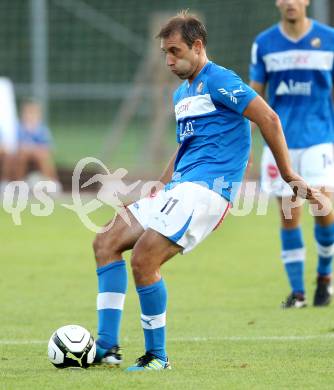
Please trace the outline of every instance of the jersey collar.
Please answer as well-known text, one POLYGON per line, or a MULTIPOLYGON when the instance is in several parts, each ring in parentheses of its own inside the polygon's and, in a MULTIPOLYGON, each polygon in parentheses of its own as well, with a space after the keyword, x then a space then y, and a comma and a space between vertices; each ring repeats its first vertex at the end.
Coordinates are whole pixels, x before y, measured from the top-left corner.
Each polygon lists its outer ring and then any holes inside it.
POLYGON ((194 79, 190 85, 189 80, 186 80, 186 83, 188 89, 191 85, 195 85, 194 84, 202 74, 206 72, 207 68, 212 64, 212 61, 208 61, 202 68, 198 74, 194 79))
POLYGON ((280 23, 278 24, 278 28, 282 36, 289 41, 293 43, 298 43, 306 37, 312 30, 314 26, 314 22, 311 18, 310 20, 310 25, 308 29, 300 38, 296 39, 291 38, 290 36, 285 33, 282 27, 282 24, 280 23))

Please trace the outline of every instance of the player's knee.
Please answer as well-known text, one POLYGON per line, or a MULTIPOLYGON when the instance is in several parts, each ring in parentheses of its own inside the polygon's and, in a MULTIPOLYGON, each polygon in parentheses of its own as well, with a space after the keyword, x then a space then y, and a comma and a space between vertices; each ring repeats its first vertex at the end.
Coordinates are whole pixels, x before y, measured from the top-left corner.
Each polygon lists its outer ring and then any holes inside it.
POLYGON ((140 251, 134 248, 132 252, 131 259, 131 265, 132 271, 134 275, 139 274, 141 271, 143 261, 143 257, 140 252, 140 251))
POLYGON ((112 232, 98 233, 93 242, 93 248, 97 265, 98 266, 102 266, 107 264, 113 261, 119 260, 121 258, 122 254, 120 243, 121 243, 121 238, 116 232, 110 231, 112 232))
POLYGON ((102 233, 98 233, 95 238, 93 242, 93 248, 97 265, 100 266, 102 265, 100 263, 105 261, 106 253, 106 247, 105 243, 104 234, 102 233))
POLYGON ((134 277, 136 281, 140 280, 143 276, 147 276, 150 272, 150 264, 149 259, 146 255, 144 251, 140 247, 138 248, 134 247, 131 258, 131 266, 134 277))

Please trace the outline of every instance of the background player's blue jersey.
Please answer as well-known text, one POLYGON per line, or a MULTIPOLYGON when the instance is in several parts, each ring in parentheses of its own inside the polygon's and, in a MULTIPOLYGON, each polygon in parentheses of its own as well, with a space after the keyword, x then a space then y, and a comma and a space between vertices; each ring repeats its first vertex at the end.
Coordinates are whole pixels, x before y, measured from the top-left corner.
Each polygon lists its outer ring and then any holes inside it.
POLYGON ((29 145, 42 146, 46 147, 47 146, 51 146, 52 142, 52 139, 50 131, 47 126, 41 123, 33 129, 28 129, 23 123, 19 123, 17 130, 18 134, 18 138, 20 145, 29 145))
POLYGON ((296 42, 285 35, 280 25, 276 25, 265 31, 258 36, 253 44, 250 71, 250 80, 264 84, 268 83, 268 95, 269 103, 280 117, 289 149, 309 147, 313 145, 334 141, 332 91, 334 70, 333 69, 334 47, 334 29, 312 20, 309 31, 296 42))
POLYGON ((174 94, 174 101, 177 126, 177 141, 181 145, 175 161, 175 169, 171 185, 176 182, 183 182, 187 181, 201 183, 223 196, 228 200, 232 200, 238 187, 234 185, 232 189, 232 183, 240 183, 247 165, 250 147, 250 128, 249 121, 241 115, 252 99, 258 95, 249 87, 233 72, 209 61, 190 85, 188 81, 183 82, 174 94))

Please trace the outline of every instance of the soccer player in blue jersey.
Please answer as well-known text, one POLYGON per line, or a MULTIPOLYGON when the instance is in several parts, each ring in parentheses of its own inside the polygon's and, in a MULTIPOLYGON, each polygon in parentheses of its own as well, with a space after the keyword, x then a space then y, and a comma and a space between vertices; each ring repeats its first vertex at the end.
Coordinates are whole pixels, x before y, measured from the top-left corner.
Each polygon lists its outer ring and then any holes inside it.
POLYGON ((127 286, 127 276, 123 252, 132 248, 131 266, 141 307, 141 320, 145 341, 145 353, 128 371, 170 369, 166 351, 166 321, 167 289, 160 272, 161 265, 177 254, 189 252, 212 232, 226 214, 235 193, 232 183, 241 182, 248 160, 251 138, 248 118, 257 123, 274 155, 282 176, 288 182, 295 181, 308 197, 314 197, 314 192, 292 169, 289 162, 288 152, 278 116, 264 101, 233 72, 208 60, 206 53, 207 34, 204 25, 196 18, 184 12, 168 20, 158 35, 168 68, 183 81, 174 95, 178 147, 160 179, 165 185, 163 189, 130 205, 126 209, 131 225, 126 224, 121 217, 117 215, 111 230, 97 235, 94 243, 99 291, 97 301, 98 318, 97 363, 120 364, 122 359, 119 343, 119 329, 127 286))
POLYGON ((44 177, 52 181, 57 185, 57 189, 61 190, 61 185, 59 181, 52 155, 52 138, 50 130, 43 122, 41 105, 36 101, 32 99, 23 102, 21 108, 21 117, 17 127, 17 133, 19 145, 16 158, 15 171, 15 180, 23 180, 29 168, 29 164, 34 163, 35 169, 37 168, 44 177))
MULTIPOLYGON (((293 167, 311 186, 319 187, 325 193, 333 187, 334 179, 333 150, 334 131, 332 95, 334 70, 333 62, 334 56, 334 29, 308 18, 306 11, 309 0, 277 0, 276 4, 281 14, 281 22, 258 35, 253 45, 250 72, 251 86, 263 97, 266 89, 270 106, 280 115, 293 167)), ((280 205, 282 258, 291 288, 291 292, 282 306, 300 308, 306 306, 304 279, 304 270, 305 252, 301 226, 301 207, 292 208, 292 218, 286 218, 284 207, 286 197, 291 196, 291 189, 283 181, 269 147, 265 145, 262 161, 262 185, 264 190, 277 196, 280 205)), ((332 294, 331 279, 334 248, 334 215, 331 211, 328 215, 315 217, 314 237, 317 244, 318 259, 317 276, 317 285, 313 301, 314 306, 324 306, 329 304, 332 294)))

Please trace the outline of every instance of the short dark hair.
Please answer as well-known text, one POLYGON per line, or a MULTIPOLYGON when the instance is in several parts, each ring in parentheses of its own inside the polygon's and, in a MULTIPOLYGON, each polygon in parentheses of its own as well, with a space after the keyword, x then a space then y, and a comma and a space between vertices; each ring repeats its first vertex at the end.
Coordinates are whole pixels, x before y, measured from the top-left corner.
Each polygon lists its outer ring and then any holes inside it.
POLYGON ((196 39, 200 39, 205 47, 207 43, 207 33, 206 28, 202 22, 194 15, 188 14, 188 10, 183 10, 173 17, 169 19, 165 25, 161 29, 156 38, 166 39, 171 35, 176 32, 180 33, 182 38, 188 46, 190 48, 191 48, 196 39))

